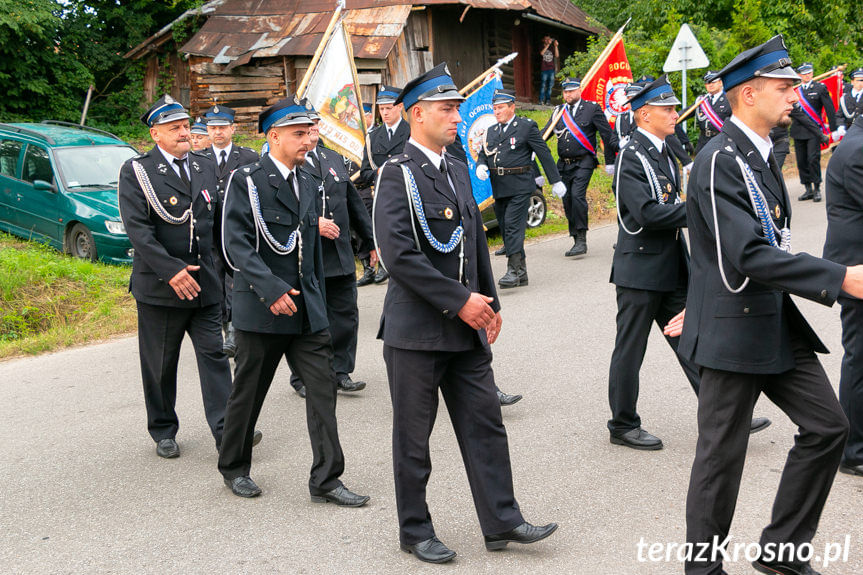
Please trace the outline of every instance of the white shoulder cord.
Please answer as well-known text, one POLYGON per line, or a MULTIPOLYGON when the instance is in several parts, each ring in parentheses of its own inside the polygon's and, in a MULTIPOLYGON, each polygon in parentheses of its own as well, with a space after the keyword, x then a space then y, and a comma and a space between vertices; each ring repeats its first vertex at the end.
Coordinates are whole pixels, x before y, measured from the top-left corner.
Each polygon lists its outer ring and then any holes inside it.
MULTIPOLYGON (((636 150, 634 153, 640 161, 647 177, 650 188, 655 200, 662 205, 666 203, 662 195, 662 191, 658 179, 655 172, 645 156, 636 150)), ((619 191, 619 179, 621 170, 617 170, 615 176, 615 201, 618 220, 622 229, 628 234, 634 236, 639 234, 645 228, 641 227, 634 232, 628 229, 624 223, 620 212, 619 191)), ((680 202, 679 196, 675 199, 675 204, 680 202)), ((620 162, 621 167, 623 162, 620 162)))
MULTIPOLYGON (((377 172, 377 176, 375 184, 375 192, 373 195, 372 218, 373 236, 373 240, 379 263, 385 272, 389 273, 383 260, 376 233, 377 229, 375 217, 377 202, 379 194, 377 192, 379 187, 382 169, 378 169, 377 172)), ((416 232, 414 228, 414 235, 416 238, 416 232)), ((413 216, 410 217, 413 221, 413 216)))
POLYGON ((161 219, 167 223, 175 225, 181 225, 188 221, 190 226, 189 243, 189 252, 192 252, 194 237, 194 229, 193 206, 190 204, 189 208, 179 217, 172 216, 160 203, 153 186, 146 171, 140 163, 136 161, 132 161, 131 165, 149 206, 161 219))
MULTIPOLYGON (((241 271, 236 267, 231 263, 228 254, 225 239, 225 223, 227 211, 227 205, 228 197, 231 186, 231 184, 235 171, 232 171, 226 184, 222 209, 221 234, 222 251, 227 264, 233 271, 241 271)), ((256 226, 255 230, 256 234, 256 249, 257 251, 259 241, 257 236, 258 232, 256 226)))
POLYGON ((745 277, 744 281, 739 287, 735 289, 731 287, 727 279, 722 262, 721 244, 715 196, 715 164, 717 155, 722 151, 717 149, 711 158, 710 187, 711 202, 713 211, 714 231, 716 243, 717 261, 722 281, 727 290, 733 294, 740 293, 748 284, 750 280, 749 277, 745 277))

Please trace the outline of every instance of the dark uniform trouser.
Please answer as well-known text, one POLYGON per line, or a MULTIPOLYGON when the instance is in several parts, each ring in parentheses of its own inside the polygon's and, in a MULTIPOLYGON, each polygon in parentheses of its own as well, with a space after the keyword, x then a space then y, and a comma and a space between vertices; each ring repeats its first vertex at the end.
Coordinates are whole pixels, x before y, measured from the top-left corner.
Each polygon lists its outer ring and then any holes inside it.
MULTIPOLYGON (((655 322, 661 330, 667 322, 685 308, 687 288, 685 283, 673 292, 664 292, 617 287, 617 333, 609 371, 609 401, 613 417, 606 424, 612 434, 619 435, 641 426, 641 420, 636 409, 639 390, 639 375, 650 333, 651 325, 655 322)), ((696 366, 684 358, 676 356, 694 391, 698 394, 700 380, 696 366)), ((676 354, 679 338, 666 337, 667 342, 676 354)))
POLYGON ((566 164, 558 161, 558 168, 563 181, 567 188, 567 192, 562 198, 565 214, 568 220, 569 235, 574 237, 578 231, 586 231, 588 227, 588 205, 586 195, 587 189, 595 168, 595 166, 586 167, 579 164, 566 164))
MULTIPOLYGON (((372 216, 373 202, 372 187, 368 187, 363 189, 359 189, 358 193, 364 204, 368 212, 369 216, 373 220, 372 216)), ((360 260, 365 259, 370 257, 370 251, 359 251, 358 249, 357 256, 360 260)), ((357 241, 359 246, 359 238, 357 241)))
MULTIPOLYGON (((780 374, 743 374, 702 367, 698 414, 699 433, 686 503, 687 541, 694 544, 713 541, 715 535, 720 542, 727 538, 735 508, 746 454, 754 405, 762 392, 788 415, 798 427, 799 432, 788 455, 773 505, 771 522, 762 532, 760 543, 763 549, 766 544, 794 543, 796 548, 812 539, 838 467, 848 430, 848 424, 824 370, 815 355, 801 339, 794 337, 796 368, 780 374)), ((688 575, 720 575, 721 561, 710 561, 709 552, 704 562, 687 562, 685 570, 688 575)))
POLYGON ((800 180, 802 184, 811 184, 820 185, 822 181, 821 167, 820 162, 821 158, 820 143, 817 138, 808 138, 806 139, 795 139, 795 154, 800 180))
POLYGON ((407 350, 384 345, 383 355, 386 364, 393 409, 393 457, 397 510, 400 527, 400 542, 411 545, 432 537, 435 533, 426 501, 426 487, 431 471, 429 441, 438 408, 438 388, 443 395, 459 445, 482 531, 486 535, 505 533, 524 522, 513 493, 512 476, 506 431, 503 424, 491 366, 491 351, 481 348, 460 352, 442 352, 407 350))
POLYGON ((224 323, 231 321, 231 309, 233 286, 233 277, 227 273, 221 254, 214 252, 214 259, 217 277, 221 279, 220 284, 222 295, 220 306, 221 314, 221 322, 224 323))
POLYGON ((784 164, 786 157, 790 151, 789 138, 787 137, 783 137, 777 139, 774 143, 773 152, 778 168, 781 170, 784 164))
MULTIPOLYGON (((326 294, 326 305, 330 334, 332 339, 334 372, 337 378, 352 373, 355 365, 358 331, 359 315, 357 305, 357 294, 356 279, 353 273, 348 275, 325 278, 326 294)), ((288 355, 287 361, 292 373, 290 380, 292 386, 296 389, 304 384, 288 355)))
POLYGON ((253 432, 266 395, 282 357, 287 356, 296 368, 307 387, 306 415, 313 456, 309 485, 311 495, 321 495, 341 485, 339 478, 344 470, 344 459, 338 436, 336 417, 336 384, 332 366, 332 350, 328 330, 297 335, 267 334, 237 330, 236 374, 225 417, 225 433, 217 467, 226 479, 249 475, 251 465, 253 432))
POLYGON ((229 361, 222 351, 222 337, 220 323, 220 310, 218 304, 195 308, 170 307, 137 302, 138 322, 139 352, 149 433, 155 442, 175 437, 179 426, 178 416, 175 412, 178 362, 183 338, 188 333, 195 350, 206 419, 218 446, 222 438, 226 405, 231 389, 231 376, 229 361))
POLYGON ((532 193, 523 194, 495 199, 493 206, 499 227, 502 232, 506 255, 511 256, 518 253, 524 256, 524 241, 528 214, 532 193))
POLYGON ((854 466, 863 464, 863 334, 860 329, 863 325, 863 301, 840 296, 842 329, 842 341, 844 352, 841 368, 841 375, 839 389, 839 400, 850 425, 850 432, 843 455, 843 460, 846 465, 854 466))

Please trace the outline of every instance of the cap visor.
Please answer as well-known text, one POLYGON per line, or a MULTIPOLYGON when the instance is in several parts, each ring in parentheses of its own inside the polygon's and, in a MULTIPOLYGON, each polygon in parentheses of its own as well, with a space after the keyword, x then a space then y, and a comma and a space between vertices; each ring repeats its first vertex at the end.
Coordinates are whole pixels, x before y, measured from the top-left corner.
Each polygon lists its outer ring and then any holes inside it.
POLYGON ((277 121, 273 124, 270 128, 287 126, 294 125, 310 125, 315 122, 308 116, 303 115, 301 116, 291 117, 287 117, 277 121))
POLYGON ((378 98, 376 101, 377 104, 391 104, 395 103, 396 99, 394 98, 388 97, 384 97, 386 98, 378 98))
POLYGON ((768 78, 791 79, 796 80, 801 79, 797 72, 795 72, 793 68, 786 66, 766 73, 760 74, 756 77, 768 78))
POLYGON ((681 103, 674 94, 664 95, 664 96, 652 99, 646 103, 647 105, 662 106, 671 106, 680 105, 681 103))
POLYGON ((430 96, 421 98, 421 101, 436 101, 453 100, 464 101, 466 98, 456 90, 450 90, 440 93, 436 93, 430 96))
POLYGON ((230 125, 233 123, 232 122, 225 120, 219 120, 213 119, 215 120, 207 120, 207 125, 212 126, 225 126, 230 125))
POLYGON ((152 125, 159 125, 176 121, 190 118, 189 114, 185 112, 178 112, 159 117, 152 125))

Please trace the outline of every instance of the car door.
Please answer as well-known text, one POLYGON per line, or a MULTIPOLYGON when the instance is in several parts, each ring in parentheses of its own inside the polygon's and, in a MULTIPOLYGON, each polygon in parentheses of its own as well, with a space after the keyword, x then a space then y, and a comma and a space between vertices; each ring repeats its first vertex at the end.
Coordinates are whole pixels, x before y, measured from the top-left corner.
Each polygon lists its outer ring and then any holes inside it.
POLYGON ((28 231, 33 239, 48 240, 54 247, 62 249, 63 243, 62 233, 63 227, 58 218, 58 207, 59 195, 56 187, 57 181, 55 177, 48 150, 38 145, 29 144, 24 154, 21 172, 21 178, 24 182, 18 196, 18 207, 20 211, 21 227, 28 231), (53 190, 49 189, 39 189, 33 184, 38 181, 47 182, 55 186, 53 190))
POLYGON ((17 196, 22 185, 19 169, 21 157, 25 147, 23 142, 10 139, 0 139, 0 229, 11 232, 19 225, 18 220, 17 196))

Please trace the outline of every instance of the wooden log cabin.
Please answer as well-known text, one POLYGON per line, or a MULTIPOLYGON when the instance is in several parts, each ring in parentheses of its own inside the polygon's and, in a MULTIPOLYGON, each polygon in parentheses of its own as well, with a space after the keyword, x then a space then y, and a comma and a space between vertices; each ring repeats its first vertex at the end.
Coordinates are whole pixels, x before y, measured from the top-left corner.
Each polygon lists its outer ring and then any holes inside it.
MULTIPOLYGON (((364 102, 369 101, 380 83, 402 86, 409 80, 445 60, 458 86, 466 84, 502 57, 516 50, 519 57, 503 68, 503 85, 515 90, 520 101, 536 101, 539 89, 539 53, 542 37, 547 34, 559 40, 561 58, 585 48, 588 37, 606 30, 568 0, 430 0, 408 4, 396 0, 346 0, 345 27, 350 34, 364 102)), ((240 129, 254 132, 258 111, 294 90, 303 77, 336 6, 335 0, 214 0, 186 13, 126 54, 126 58, 146 60, 144 84, 146 102, 153 102, 165 89, 196 116, 218 101, 235 109, 240 129), (196 30, 186 39, 179 38, 191 30, 196 30)))

